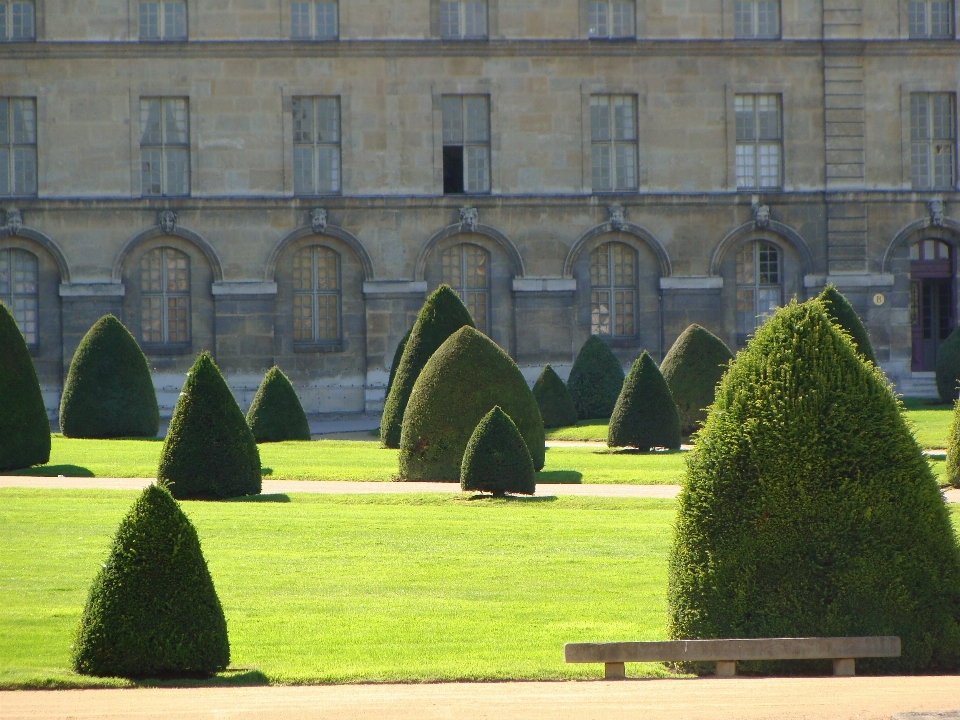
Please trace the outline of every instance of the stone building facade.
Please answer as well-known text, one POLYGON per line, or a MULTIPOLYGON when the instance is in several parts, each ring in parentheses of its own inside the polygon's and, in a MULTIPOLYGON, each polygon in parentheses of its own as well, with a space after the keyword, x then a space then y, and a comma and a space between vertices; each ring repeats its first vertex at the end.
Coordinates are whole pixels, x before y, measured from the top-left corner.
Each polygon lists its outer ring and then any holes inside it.
POLYGON ((483 329, 516 359, 531 381, 548 361, 563 373, 591 331, 604 336, 626 365, 645 348, 658 358, 689 323, 698 321, 736 348, 771 308, 835 282, 864 318, 881 365, 906 392, 923 392, 939 342, 956 325, 960 207, 955 166, 960 65, 953 0, 479 0, 354 0, 295 2, 288 0, 10 0, 0 16, 0 300, 12 306, 30 345, 51 410, 80 336, 105 312, 120 316, 146 350, 167 412, 197 351, 210 349, 243 404, 272 363, 289 373, 308 411, 378 411, 393 352, 428 292, 444 280, 456 286, 483 329))

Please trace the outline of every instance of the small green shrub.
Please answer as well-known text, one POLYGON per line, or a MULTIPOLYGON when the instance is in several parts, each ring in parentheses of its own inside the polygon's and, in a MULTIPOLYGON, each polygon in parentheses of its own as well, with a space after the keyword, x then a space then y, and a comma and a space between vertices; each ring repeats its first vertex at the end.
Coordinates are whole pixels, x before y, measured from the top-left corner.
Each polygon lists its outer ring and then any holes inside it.
POLYGON ((943 403, 953 403, 958 397, 958 388, 960 388, 960 328, 956 328, 941 345, 938 351, 935 366, 935 376, 938 394, 943 403))
POLYGON ((679 414, 681 435, 689 435, 696 431, 706 419, 706 408, 713 403, 715 388, 733 357, 732 353, 722 340, 699 325, 691 324, 677 339, 660 364, 660 370, 671 392, 679 414))
POLYGON ((308 421, 301 404, 288 378, 278 367, 274 366, 268 370, 247 412, 246 421, 257 443, 293 440, 311 440, 311 435, 308 421))
POLYGON ((389 377, 384 397, 388 396, 393 385, 400 362, 407 343, 412 332, 412 328, 405 333, 405 334, 396 348, 390 370, 389 377))
POLYGON ((50 427, 37 375, 23 336, 14 318, 4 304, 0 303, 0 470, 10 470, 45 464, 49 461, 51 443, 50 436, 50 427))
POLYGON ((81 340, 71 361, 60 402, 59 416, 61 431, 65 437, 75 438, 156 437, 159 429, 159 409, 147 359, 134 338, 118 319, 111 314, 102 317, 92 326, 81 340))
POLYGON ((543 423, 534 397, 515 362, 489 338, 472 327, 466 325, 450 336, 428 361, 416 382, 404 417, 399 456, 399 476, 405 480, 459 481, 466 445, 478 423, 493 407, 498 406, 512 419, 526 443, 536 470, 543 468, 545 455, 543 423))
POLYGON ((644 351, 634 363, 626 377, 608 426, 608 447, 632 447, 645 451, 658 447, 678 449, 681 444, 679 415, 669 388, 660 371, 648 352, 644 351))
POLYGON ((211 675, 226 668, 231 660, 226 621, 194 527, 165 487, 152 485, 145 488, 119 526, 110 555, 96 576, 74 637, 72 660, 75 671, 84 675, 133 677, 190 677, 211 675))
POLYGON ((624 379, 624 372, 619 361, 602 339, 594 335, 587 340, 576 358, 567 383, 567 388, 574 402, 579 420, 609 418, 619 396, 624 379))
MULTIPOLYGON (((928 464, 907 425, 882 373, 874 365, 863 362, 847 334, 839 331, 819 299, 782 308, 758 330, 719 384, 714 404, 690 458, 678 505, 668 584, 669 636, 676 639, 896 635, 902 639, 902 657, 857 660, 858 668, 868 672, 945 672, 960 669, 960 550, 941 494, 928 464)), ((745 672, 792 669, 785 665, 743 664, 745 672)))
POLYGON ((960 400, 954 402, 954 406, 950 431, 948 441, 945 474, 945 478, 948 483, 955 488, 960 488, 960 400))
POLYGON ((480 421, 470 437, 463 455, 460 480, 462 490, 488 492, 500 497, 507 493, 534 495, 535 491, 535 473, 532 459, 522 436, 511 418, 496 405, 480 421))
POLYGON ((833 284, 826 286, 818 297, 823 302, 832 321, 849 333, 858 352, 867 360, 876 364, 876 358, 867 331, 860 318, 847 299, 833 284))
POLYGON ((532 390, 534 396, 537 402, 545 428, 552 428, 570 426, 576 424, 578 418, 575 404, 565 384, 548 363, 543 369, 532 390))
POLYGON ((262 484, 260 459, 255 440, 237 403, 208 352, 199 354, 189 372, 174 411, 159 460, 158 480, 166 484, 176 499, 192 498, 226 498, 260 493, 262 484))
POLYGON ((473 319, 455 291, 446 285, 442 285, 428 297, 418 315, 404 349, 389 393, 386 398, 381 421, 381 439, 384 446, 390 448, 399 448, 404 414, 415 383, 421 371, 435 351, 455 332, 464 326, 475 327, 473 319))

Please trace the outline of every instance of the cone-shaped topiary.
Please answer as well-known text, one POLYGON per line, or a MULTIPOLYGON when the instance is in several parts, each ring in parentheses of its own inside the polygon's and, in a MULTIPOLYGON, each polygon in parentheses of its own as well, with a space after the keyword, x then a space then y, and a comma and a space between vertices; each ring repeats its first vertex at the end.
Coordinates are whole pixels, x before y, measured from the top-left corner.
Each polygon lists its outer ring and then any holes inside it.
POLYGON ((532 459, 522 436, 511 418, 496 405, 480 421, 470 437, 463 455, 460 479, 462 490, 488 492, 500 497, 508 493, 533 495, 535 491, 535 473, 532 459))
POLYGON ((74 639, 73 666, 77 673, 99 676, 141 677, 210 675, 226 668, 231 658, 225 617, 204 558, 195 528, 165 487, 152 484, 144 490, 119 526, 110 556, 95 578, 74 639))
POLYGON ((35 369, 23 336, 13 317, 5 305, 0 302, 0 471, 23 468, 48 463, 51 445, 50 426, 35 369))
POLYGON ((947 447, 945 480, 955 488, 960 488, 960 401, 955 401, 947 447))
POLYGON ((60 402, 59 417, 61 431, 65 437, 84 438, 135 437, 156 437, 159 427, 159 409, 147 359, 134 338, 114 315, 106 315, 99 319, 82 338, 71 361, 60 402))
POLYGON ((385 401, 380 430, 382 443, 389 448, 399 448, 404 415, 413 387, 422 369, 430 358, 449 336, 464 326, 475 327, 473 319, 455 291, 446 285, 442 285, 427 298, 410 333, 395 374, 393 383, 385 401))
POLYGON ((824 303, 831 320, 849 333, 858 352, 867 360, 876 364, 876 358, 866 329, 862 321, 846 298, 833 284, 826 286, 818 298, 824 303))
POLYGON ((567 387, 576 407, 578 419, 609 418, 619 396, 624 378, 624 373, 619 361, 602 339, 594 335, 587 340, 576 358, 567 383, 567 387))
POLYGON ((261 489, 261 464, 255 440, 238 405, 209 353, 203 352, 197 358, 190 370, 175 408, 160 456, 158 480, 167 484, 173 496, 179 499, 194 497, 211 498, 226 498, 259 493, 261 489))
POLYGON ((657 447, 678 449, 681 443, 679 415, 669 388, 659 369, 648 352, 644 351, 633 364, 623 383, 623 387, 608 425, 608 447, 634 447, 644 451, 657 447))
POLYGON ((246 421, 257 443, 293 440, 311 440, 309 424, 301 404, 287 376, 278 367, 273 366, 266 373, 246 415, 246 421))
POLYGON ((518 367, 510 357, 489 338, 472 327, 466 326, 451 335, 428 361, 415 385, 404 417, 399 458, 399 477, 405 480, 459 481, 465 447, 478 423, 495 406, 499 406, 515 423, 528 448, 536 471, 543 467, 545 454, 543 425, 535 399, 518 367))
POLYGON ((534 396, 537 402, 545 428, 561 427, 574 425, 577 421, 577 414, 576 407, 566 385, 548 363, 543 369, 532 390, 534 396))
POLYGON ((732 353, 722 340, 699 325, 691 324, 677 339, 660 364, 660 370, 670 389, 680 417, 680 427, 682 435, 689 435, 697 430, 706 419, 706 408, 713 403, 715 388, 733 357, 732 353))
POLYGON ((935 376, 938 394, 943 403, 953 403, 958 397, 958 389, 960 389, 960 328, 956 328, 943 342, 937 352, 935 368, 935 376))
POLYGON ((960 667, 960 552, 941 493, 881 371, 861 359, 849 338, 831 322, 822 301, 814 300, 781 308, 758 331, 721 381, 716 399, 690 459, 680 498, 669 567, 668 599, 670 636, 676 639, 896 635, 903 641, 901 658, 857 660, 858 669, 887 672, 951 671, 960 667))
POLYGON ((398 345, 394 354, 393 361, 390 370, 389 377, 385 393, 385 397, 388 396, 393 385, 400 362, 407 343, 412 332, 412 328, 405 333, 405 334, 398 345))

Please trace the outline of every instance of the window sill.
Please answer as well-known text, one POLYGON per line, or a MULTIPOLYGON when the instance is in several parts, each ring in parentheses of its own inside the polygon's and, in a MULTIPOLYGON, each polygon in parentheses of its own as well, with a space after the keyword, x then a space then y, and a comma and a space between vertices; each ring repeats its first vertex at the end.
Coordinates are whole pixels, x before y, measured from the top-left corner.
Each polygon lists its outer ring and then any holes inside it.
POLYGON ((333 353, 342 352, 344 348, 341 341, 336 343, 300 343, 294 344, 293 350, 295 354, 306 354, 333 353))
POLYGON ((149 343, 141 343, 141 347, 145 355, 162 356, 185 355, 192 354, 192 343, 169 343, 165 344, 149 343))

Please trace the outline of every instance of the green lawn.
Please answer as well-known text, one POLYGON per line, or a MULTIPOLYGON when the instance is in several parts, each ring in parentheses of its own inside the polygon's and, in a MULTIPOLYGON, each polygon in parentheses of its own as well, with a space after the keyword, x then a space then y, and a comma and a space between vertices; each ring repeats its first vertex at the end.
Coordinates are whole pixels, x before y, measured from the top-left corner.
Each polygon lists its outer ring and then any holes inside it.
MULTIPOLYGON (((316 440, 307 442, 264 443, 259 446, 264 477, 268 479, 306 480, 391 481, 398 472, 397 450, 381 449, 376 441, 316 440)), ((547 448, 545 469, 538 476, 538 482, 560 483, 677 484, 684 469, 683 453, 673 452, 646 454, 612 451, 605 448, 581 447, 547 448)), ((4 473, 54 476, 58 475, 88 477, 154 477, 162 444, 160 440, 100 440, 70 439, 54 434, 49 465, 4 473)))
POLYGON ((605 418, 579 421, 575 426, 556 428, 546 430, 546 440, 582 441, 589 441, 606 442, 608 433, 608 422, 605 418))
MULTIPOLYGON (((474 502, 458 495, 402 496, 322 496, 293 494, 252 501, 181 503, 197 528, 229 624, 234 682, 324 682, 597 678, 603 666, 565 665, 561 647, 568 641, 658 639, 665 637, 666 563, 674 511, 674 501, 576 498, 474 502)), ((137 495, 128 491, 58 491, 1 489, 0 498, 0 688, 101 684, 105 681, 78 677, 69 672, 69 645, 91 581, 107 554, 114 529, 137 495)), ((659 674, 661 666, 631 666, 631 673, 659 674)))

